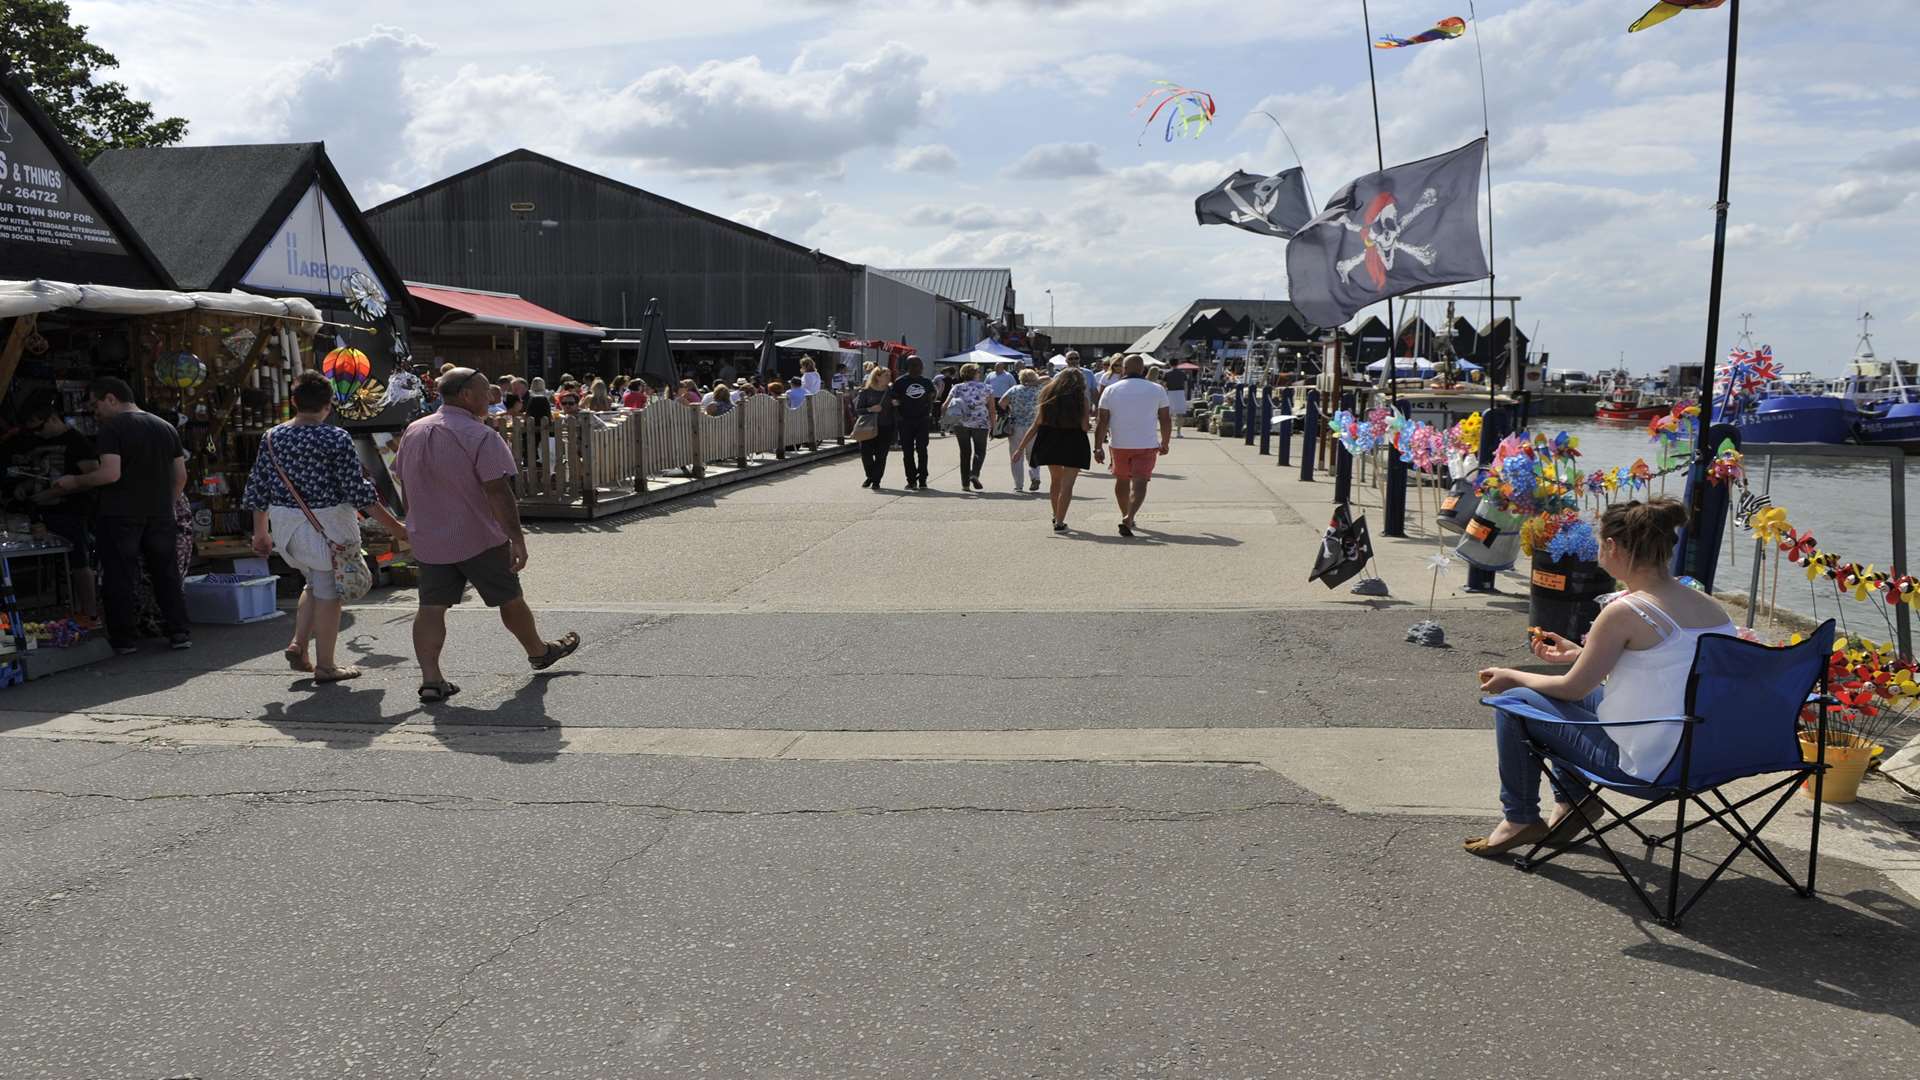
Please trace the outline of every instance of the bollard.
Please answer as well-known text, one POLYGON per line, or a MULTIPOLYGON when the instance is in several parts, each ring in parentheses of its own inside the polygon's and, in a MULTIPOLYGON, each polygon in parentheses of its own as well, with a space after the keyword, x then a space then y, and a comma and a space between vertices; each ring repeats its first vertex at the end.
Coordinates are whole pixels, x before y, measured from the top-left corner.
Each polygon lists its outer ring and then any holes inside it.
POLYGON ((1295 402, 1293 389, 1287 388, 1282 391, 1281 398, 1281 410, 1285 415, 1290 416, 1294 414, 1294 406, 1295 402))
POLYGON ((1335 476, 1334 496, 1333 500, 1336 505, 1345 505, 1350 503, 1353 471, 1353 457, 1343 444, 1336 441, 1333 447, 1335 458, 1334 470, 1335 476))
MULTIPOLYGON (((1409 468, 1399 452, 1390 446, 1388 450, 1388 465, 1384 498, 1382 535, 1401 539, 1406 536, 1405 525, 1408 477, 1409 468)), ((1396 401, 1394 408, 1405 418, 1410 417, 1410 404, 1396 401)))
POLYGON ((1291 463, 1291 439, 1293 432, 1294 421, 1290 414, 1281 418, 1278 442, 1277 465, 1281 467, 1288 467, 1291 463))
POLYGON ((1237 430, 1244 430, 1246 426, 1246 417, 1245 384, 1234 387, 1233 408, 1237 430))
POLYGON ((1250 446, 1254 445, 1256 434, 1254 430, 1257 411, 1255 399, 1256 393, 1250 392, 1247 399, 1245 408, 1246 418, 1242 431, 1244 445, 1250 446))
POLYGON ((1271 453, 1271 438, 1272 420, 1274 408, 1271 391, 1262 395, 1262 403, 1260 414, 1259 448, 1258 453, 1264 456, 1271 453))
POLYGON ((1318 390, 1308 390, 1305 396, 1306 408, 1302 420, 1303 441, 1300 468, 1300 480, 1309 482, 1313 481, 1314 449, 1318 417, 1319 397, 1318 390))

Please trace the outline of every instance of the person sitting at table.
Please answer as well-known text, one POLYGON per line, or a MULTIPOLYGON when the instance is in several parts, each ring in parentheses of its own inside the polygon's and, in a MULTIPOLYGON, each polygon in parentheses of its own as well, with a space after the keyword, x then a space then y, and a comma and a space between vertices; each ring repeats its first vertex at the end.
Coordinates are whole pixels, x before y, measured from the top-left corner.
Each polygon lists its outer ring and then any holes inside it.
POLYGON ((1634 501, 1608 508, 1601 519, 1599 565, 1626 589, 1601 610, 1582 646, 1546 630, 1535 634, 1533 653, 1548 663, 1573 665, 1566 673, 1552 675, 1490 667, 1478 673, 1483 694, 1512 693, 1532 706, 1577 721, 1601 721, 1600 725, 1536 721, 1496 708, 1495 726, 1503 820, 1488 836, 1467 839, 1463 846, 1469 853, 1491 857, 1542 841, 1570 843, 1579 828, 1573 798, 1585 819, 1597 822, 1601 813, 1580 776, 1557 763, 1553 769, 1558 786, 1552 822, 1542 822, 1539 812, 1540 759, 1529 739, 1591 773, 1628 784, 1656 780, 1670 763, 1682 737, 1679 722, 1609 727, 1605 723, 1684 715, 1686 683, 1700 636, 1738 632, 1714 598, 1680 583, 1669 571, 1677 530, 1687 521, 1687 509, 1673 498, 1657 497, 1645 503, 1634 501))

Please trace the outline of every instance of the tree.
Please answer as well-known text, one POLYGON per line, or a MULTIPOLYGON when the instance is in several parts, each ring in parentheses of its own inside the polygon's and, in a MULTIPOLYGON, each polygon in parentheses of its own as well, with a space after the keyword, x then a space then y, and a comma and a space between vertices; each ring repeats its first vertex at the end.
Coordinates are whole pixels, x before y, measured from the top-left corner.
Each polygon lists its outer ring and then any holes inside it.
POLYGON ((118 67, 117 57, 87 40, 87 27, 74 24, 69 4, 55 0, 0 0, 0 64, 36 98, 80 158, 90 160, 103 150, 113 148, 164 146, 179 142, 186 135, 187 121, 179 117, 155 119, 152 104, 131 97, 125 84, 115 81, 94 81, 97 71, 118 67))

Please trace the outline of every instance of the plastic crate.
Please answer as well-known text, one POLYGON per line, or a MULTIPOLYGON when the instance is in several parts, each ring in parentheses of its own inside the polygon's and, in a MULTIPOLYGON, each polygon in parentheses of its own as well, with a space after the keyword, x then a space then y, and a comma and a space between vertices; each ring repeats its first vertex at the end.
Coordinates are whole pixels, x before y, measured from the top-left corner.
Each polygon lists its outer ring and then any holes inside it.
POLYGON ((184 579, 185 599, 191 621, 198 624, 241 624, 272 617, 277 614, 277 576, 253 577, 211 574, 190 576, 184 579))

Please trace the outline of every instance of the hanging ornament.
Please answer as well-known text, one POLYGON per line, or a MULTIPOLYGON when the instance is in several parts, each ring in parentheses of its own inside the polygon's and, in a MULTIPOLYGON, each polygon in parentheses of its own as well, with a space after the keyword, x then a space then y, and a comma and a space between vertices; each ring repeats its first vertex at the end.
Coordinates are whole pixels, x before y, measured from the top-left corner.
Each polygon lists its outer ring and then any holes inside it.
POLYGON ((321 372, 333 386, 336 404, 344 406, 354 399, 358 392, 367 382, 371 373, 371 363, 365 353, 355 348, 342 346, 328 353, 321 365, 321 372))
POLYGON ((364 272, 356 270, 348 275, 343 286, 346 301, 353 313, 364 321, 371 322, 385 318, 388 309, 387 298, 376 283, 364 272))
POLYGON ((155 359, 153 367, 156 380, 160 385, 179 391, 189 391, 199 386, 207 377, 207 366, 198 356, 189 351, 182 350, 170 357, 162 356, 155 359))
POLYGON ((243 328, 226 334, 222 340, 223 349, 237 362, 244 361, 255 343, 258 336, 254 330, 243 328))

